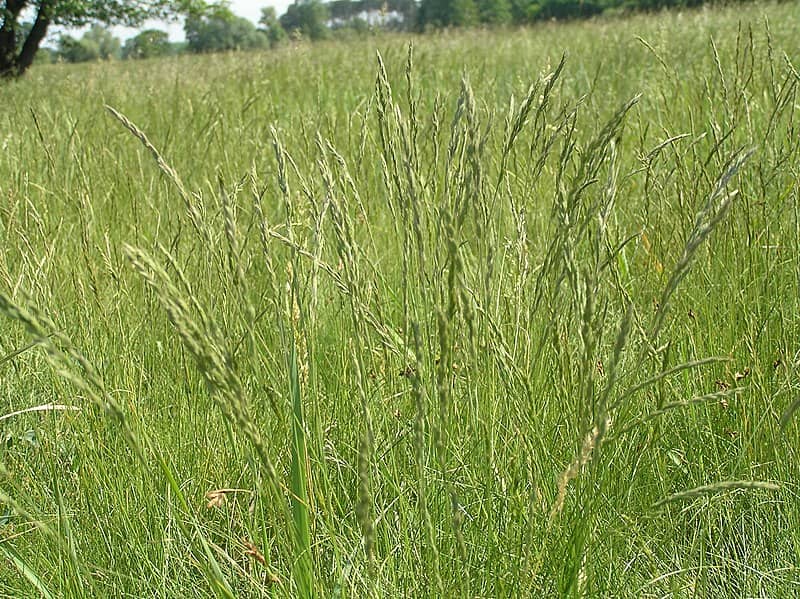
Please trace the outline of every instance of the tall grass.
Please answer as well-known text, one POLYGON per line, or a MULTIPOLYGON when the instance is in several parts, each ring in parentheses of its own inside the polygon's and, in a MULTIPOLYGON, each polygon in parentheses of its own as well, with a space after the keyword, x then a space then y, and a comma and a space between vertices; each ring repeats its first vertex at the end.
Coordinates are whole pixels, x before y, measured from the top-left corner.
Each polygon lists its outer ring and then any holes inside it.
POLYGON ((792 596, 797 588, 796 418, 800 228, 798 214, 797 39, 791 4, 756 6, 499 32, 469 32, 408 40, 390 37, 330 46, 294 46, 274 53, 169 59, 153 63, 44 67, 3 90, 20 110, 3 115, 1 311, 6 317, 0 345, 2 454, 0 477, 0 596, 596 596, 619 595, 792 596))

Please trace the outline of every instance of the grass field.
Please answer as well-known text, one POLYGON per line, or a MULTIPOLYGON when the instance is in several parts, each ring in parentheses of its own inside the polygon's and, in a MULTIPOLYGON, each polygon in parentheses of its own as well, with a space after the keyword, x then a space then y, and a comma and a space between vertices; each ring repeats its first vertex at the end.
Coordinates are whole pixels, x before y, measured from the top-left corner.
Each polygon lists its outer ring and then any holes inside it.
POLYGON ((337 44, 301 45, 270 52, 75 66, 43 66, 1 89, 0 146, 0 596, 9 597, 609 597, 793 597, 800 593, 800 414, 792 414, 800 396, 800 5, 788 2, 491 32, 478 31, 414 38, 387 36, 337 44))

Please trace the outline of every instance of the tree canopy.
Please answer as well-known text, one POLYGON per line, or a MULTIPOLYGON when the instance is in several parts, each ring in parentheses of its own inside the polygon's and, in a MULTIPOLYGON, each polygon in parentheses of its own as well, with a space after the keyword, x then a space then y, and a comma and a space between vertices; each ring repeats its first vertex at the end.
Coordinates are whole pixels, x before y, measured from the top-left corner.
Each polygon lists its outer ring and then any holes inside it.
POLYGON ((173 47, 169 40, 167 32, 155 29, 148 29, 142 31, 132 38, 128 39, 122 49, 122 54, 123 58, 144 59, 168 55, 173 52, 173 47))
POLYGON ((282 42, 286 37, 286 33, 279 20, 276 11, 274 7, 270 6, 262 8, 262 13, 259 22, 265 35, 266 35, 272 47, 282 42))
POLYGON ((65 34, 61 36, 58 43, 58 55, 68 62, 81 62, 113 58, 119 58, 121 54, 121 44, 119 39, 113 36, 109 30, 95 23, 79 40, 65 34))
POLYGON ((285 30, 295 36, 299 35, 312 40, 325 39, 329 34, 327 23, 329 16, 328 5, 316 0, 299 0, 288 6, 286 13, 280 17, 280 23, 285 30))
POLYGON ((210 52, 230 50, 260 48, 267 46, 270 42, 264 33, 256 29, 255 25, 247 19, 234 14, 226 7, 220 7, 209 14, 203 15, 190 15, 187 19, 184 27, 189 50, 195 52, 210 52))

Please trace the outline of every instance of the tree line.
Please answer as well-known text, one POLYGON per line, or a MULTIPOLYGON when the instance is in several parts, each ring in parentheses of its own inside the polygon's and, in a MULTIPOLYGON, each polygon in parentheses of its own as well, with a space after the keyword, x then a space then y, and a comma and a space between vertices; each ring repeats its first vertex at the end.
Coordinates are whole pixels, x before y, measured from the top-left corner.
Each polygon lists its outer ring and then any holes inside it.
POLYGON ((82 62, 114 58, 119 59, 139 59, 173 55, 186 52, 197 53, 258 49, 274 47, 287 40, 317 40, 362 34, 377 30, 408 30, 414 28, 417 6, 415 0, 336 0, 324 3, 318 0, 300 0, 292 4, 280 18, 273 7, 264 7, 258 24, 235 14, 225 5, 215 7, 205 12, 187 15, 184 26, 185 42, 170 42, 167 32, 156 29, 146 29, 122 43, 107 27, 95 23, 80 37, 63 34, 58 38, 55 48, 44 49, 39 60, 50 61, 82 62))
POLYGON ((187 52, 198 53, 269 48, 293 39, 319 40, 345 36, 360 35, 379 30, 427 31, 445 28, 485 26, 521 26, 544 20, 587 18, 609 12, 652 11, 669 8, 698 6, 709 0, 418 0, 295 0, 280 17, 272 7, 264 7, 258 25, 234 14, 224 2, 210 4, 202 0, 140 0, 136 2, 105 2, 98 0, 0 0, 0 76, 16 76, 24 72, 34 60, 78 62, 115 58, 136 59, 159 57, 187 52), (185 42, 172 43, 165 31, 147 28, 123 44, 106 26, 118 24, 137 26, 149 18, 167 18, 185 16, 185 42), (39 48, 50 25, 75 26, 92 25, 80 38, 64 34, 60 35, 54 48, 39 48))

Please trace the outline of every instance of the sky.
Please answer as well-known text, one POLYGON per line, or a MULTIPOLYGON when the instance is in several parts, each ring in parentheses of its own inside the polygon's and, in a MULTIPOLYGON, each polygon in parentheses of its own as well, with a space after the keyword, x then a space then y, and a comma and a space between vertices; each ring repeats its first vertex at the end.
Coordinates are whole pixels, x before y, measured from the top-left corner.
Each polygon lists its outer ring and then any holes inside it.
MULTIPOLYGON (((278 16, 282 15, 293 0, 229 0, 229 6, 235 14, 246 18, 257 24, 261 14, 261 9, 266 6, 273 6, 278 16)), ((136 29, 121 27, 111 27, 113 34, 123 40, 132 37, 143 29, 152 28, 160 29, 168 32, 172 41, 180 41, 184 39, 183 24, 181 20, 174 22, 151 21, 136 29)), ((76 36, 80 31, 69 33, 76 36)))

